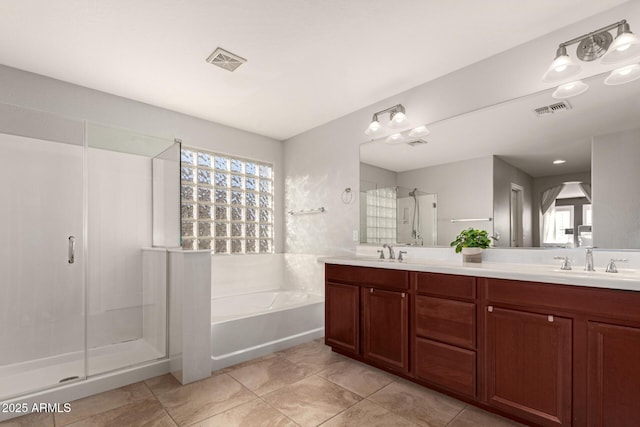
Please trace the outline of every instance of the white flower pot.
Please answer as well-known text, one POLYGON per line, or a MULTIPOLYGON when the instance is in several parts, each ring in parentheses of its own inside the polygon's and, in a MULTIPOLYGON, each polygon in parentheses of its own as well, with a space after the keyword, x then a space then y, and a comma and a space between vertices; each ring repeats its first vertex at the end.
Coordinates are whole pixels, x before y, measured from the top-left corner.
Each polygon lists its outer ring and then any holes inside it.
POLYGON ((482 262, 482 253, 483 249, 478 247, 469 247, 465 248, 462 248, 463 262, 478 263, 482 262))

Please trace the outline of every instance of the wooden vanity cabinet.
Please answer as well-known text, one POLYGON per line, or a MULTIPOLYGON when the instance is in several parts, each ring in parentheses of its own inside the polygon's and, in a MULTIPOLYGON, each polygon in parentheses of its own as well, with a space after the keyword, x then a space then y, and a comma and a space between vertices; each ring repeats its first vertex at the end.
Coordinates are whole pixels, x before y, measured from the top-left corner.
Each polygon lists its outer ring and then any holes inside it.
POLYGON ((640 292, 479 277, 326 264, 325 343, 338 352, 455 396, 467 401, 534 426, 613 427, 638 427, 640 423, 640 292))
POLYGON ((325 285, 325 344, 332 347, 351 354, 356 355, 360 355, 360 291, 358 286, 347 284, 327 282, 325 285))
POLYGON ((485 383, 483 399, 486 403, 506 413, 520 417, 541 426, 599 426, 632 427, 640 425, 640 368, 638 356, 640 349, 640 292, 498 279, 477 279, 484 325, 481 333, 485 339, 482 351, 485 369, 485 383))
POLYGON ((599 322, 589 322, 588 329, 588 351, 587 406, 588 414, 587 418, 589 427, 617 426, 635 426, 640 425, 640 407, 638 403, 640 396, 640 328, 636 327, 623 326, 599 322))
POLYGON ((345 354, 359 357, 376 365, 398 373, 407 373, 409 369, 409 334, 408 330, 409 324, 409 275, 408 271, 327 264, 325 268, 325 343, 345 354))
POLYGON ((408 328, 408 302, 409 298, 407 292, 384 290, 371 287, 362 287, 363 311, 363 331, 364 343, 363 354, 364 358, 395 371, 406 373, 409 367, 408 352, 409 347, 408 342, 409 337, 408 328))
MULTIPOLYGON (((547 298, 544 293, 549 285, 544 284, 497 279, 478 279, 483 301, 484 377, 484 399, 489 405, 542 426, 572 426, 573 384, 573 320, 571 315, 559 316, 563 309, 556 307, 560 300, 547 298)), ((558 292, 566 287, 553 285, 558 292)))
POLYGON ((474 398, 476 394, 476 288, 474 277, 427 273, 414 273, 412 277, 416 293, 415 298, 413 321, 414 325, 414 374, 417 379, 474 398))
POLYGON ((486 372, 487 401, 490 405, 512 414, 545 426, 562 426, 571 425, 572 409, 572 319, 516 310, 504 309, 490 306, 486 314, 486 353, 487 359, 486 372))

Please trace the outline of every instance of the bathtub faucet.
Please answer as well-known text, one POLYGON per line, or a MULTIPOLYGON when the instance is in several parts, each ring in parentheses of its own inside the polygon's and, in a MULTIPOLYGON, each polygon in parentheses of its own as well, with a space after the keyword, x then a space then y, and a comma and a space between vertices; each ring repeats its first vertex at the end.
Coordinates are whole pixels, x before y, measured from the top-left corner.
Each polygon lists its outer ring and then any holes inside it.
POLYGON ((392 246, 385 243, 384 245, 383 243, 383 249, 386 248, 390 249, 389 250, 389 259, 395 259, 395 256, 394 251, 392 246))

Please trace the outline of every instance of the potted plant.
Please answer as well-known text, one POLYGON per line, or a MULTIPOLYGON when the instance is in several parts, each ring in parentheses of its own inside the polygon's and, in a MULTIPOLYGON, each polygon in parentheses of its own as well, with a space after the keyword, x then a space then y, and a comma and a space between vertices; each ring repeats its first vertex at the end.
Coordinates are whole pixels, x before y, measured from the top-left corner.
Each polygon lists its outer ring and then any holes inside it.
POLYGON ((454 241, 450 243, 450 246, 455 246, 455 253, 462 253, 463 257, 463 262, 481 262, 482 254, 482 250, 488 247, 491 243, 487 230, 479 230, 471 227, 461 231, 454 241))

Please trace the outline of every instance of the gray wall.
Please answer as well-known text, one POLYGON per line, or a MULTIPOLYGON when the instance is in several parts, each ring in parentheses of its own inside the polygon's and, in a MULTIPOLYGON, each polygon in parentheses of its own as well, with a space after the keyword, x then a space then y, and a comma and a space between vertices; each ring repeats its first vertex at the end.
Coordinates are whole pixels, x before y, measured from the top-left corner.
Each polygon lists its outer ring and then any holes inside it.
POLYGON ((640 128, 596 137, 593 139, 592 162, 593 182, 592 186, 593 206, 593 236, 595 245, 606 248, 640 248, 640 200, 638 187, 640 183, 640 128))
POLYGON ((494 223, 494 233, 498 233, 501 239, 494 241, 494 245, 500 247, 510 247, 511 218, 510 214, 511 194, 511 183, 516 184, 523 187, 523 247, 529 247, 533 245, 532 230, 532 210, 533 178, 521 170, 508 163, 494 155, 493 183, 494 223))
POLYGON ((398 185, 406 187, 417 187, 424 192, 437 194, 437 244, 448 246, 460 231, 469 227, 484 229, 493 235, 493 223, 488 221, 464 222, 452 223, 450 219, 489 218, 493 216, 493 156, 489 156, 481 158, 468 160, 398 173, 398 185))
POLYGON ((366 191, 372 189, 386 187, 394 187, 398 185, 397 180, 398 176, 397 172, 392 171, 365 163, 360 163, 360 191, 366 191))

